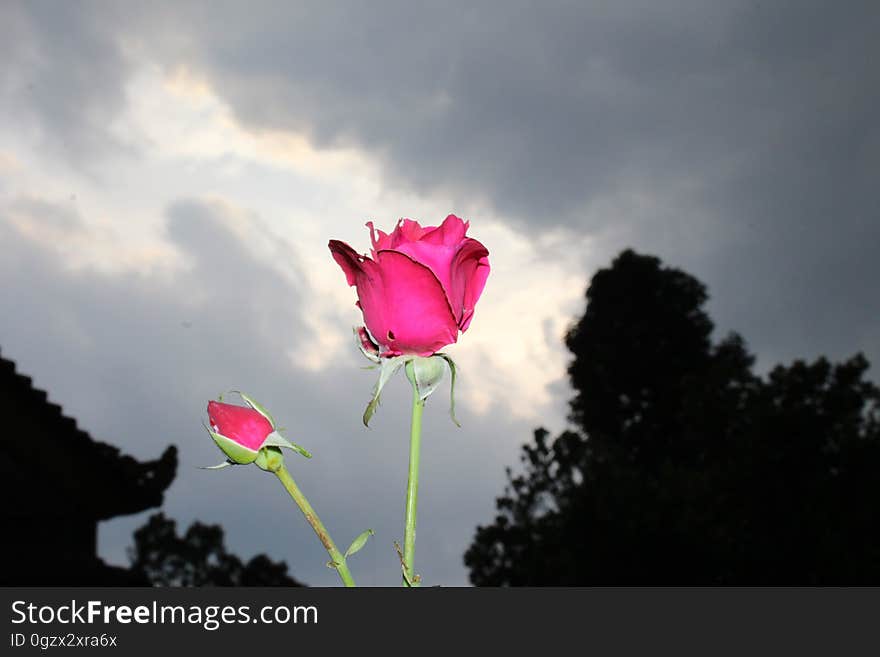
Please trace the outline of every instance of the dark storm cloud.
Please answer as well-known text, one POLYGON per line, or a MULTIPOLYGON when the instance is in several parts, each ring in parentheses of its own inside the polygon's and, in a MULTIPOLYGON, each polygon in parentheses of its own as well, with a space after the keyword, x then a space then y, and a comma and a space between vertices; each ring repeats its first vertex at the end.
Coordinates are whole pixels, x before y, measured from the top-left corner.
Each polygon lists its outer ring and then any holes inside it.
POLYGON ((7 6, 5 47, 7 76, 20 96, 24 80, 42 81, 33 102, 46 125, 69 140, 89 139, 120 107, 128 66, 122 47, 206 75, 243 123, 253 128, 285 128, 305 131, 319 146, 346 142, 366 149, 382 160, 389 179, 427 191, 442 190, 460 199, 485 198, 524 227, 557 224, 584 231, 630 218, 594 215, 586 226, 586 206, 610 195, 688 189, 692 204, 657 209, 657 222, 674 211, 705 213, 687 220, 717 228, 714 240, 730 239, 729 232, 757 227, 775 251, 780 234, 824 245, 826 236, 815 231, 817 219, 833 216, 848 229, 872 208, 879 150, 877 61, 880 10, 875 2, 851 2, 844 9, 818 0, 766 3, 740 1, 714 4, 684 0, 676 2, 515 2, 426 7, 400 2, 306 5, 287 3, 153 3, 148 7, 123 11, 100 3, 65 10, 50 2, 7 6))
POLYGON ((880 4, 858 1, 839 6, 817 0, 790 2, 649 2, 493 3, 427 8, 405 3, 348 3, 319 8, 281 4, 233 5, 207 13, 199 4, 153 12, 141 19, 156 34, 155 53, 170 65, 183 63, 209 79, 247 127, 303 130, 319 145, 348 144, 368 150, 383 163, 387 183, 444 194, 456 201, 486 200, 524 231, 550 227, 609 236, 599 243, 607 256, 587 268, 606 263, 618 249, 631 245, 689 269, 709 284, 720 326, 741 330, 766 360, 866 350, 875 361, 880 355, 880 326, 869 302, 880 270, 872 251, 879 242, 880 96, 876 66, 880 52, 880 4))
MULTIPOLYGON (((790 184, 806 192, 803 166, 793 170, 789 162, 834 157, 838 180, 846 180, 876 153, 876 33, 880 26, 876 2, 848 3, 846 10, 821 2, 753 3, 654 2, 538 3, 511 2, 428 9, 408 3, 340 3, 317 10, 274 3, 207 12, 199 5, 182 14, 176 2, 167 12, 166 36, 156 38, 169 62, 177 58, 209 76, 217 92, 230 102, 241 120, 250 126, 305 130, 318 144, 355 143, 382 157, 389 175, 422 189, 451 189, 463 196, 487 196, 501 211, 524 220, 580 226, 582 206, 596 196, 634 184, 662 187, 686 179, 711 187, 718 182, 729 192, 748 175, 773 173, 784 196, 790 184)), ((709 197, 745 214, 754 212, 752 194, 717 197, 709 188, 709 197)))
POLYGON ((36 2, 3 2, 0 6, 0 114, 6 127, 33 132, 42 148, 66 160, 80 170, 91 170, 94 156, 118 152, 129 147, 111 134, 110 125, 125 105, 125 87, 131 68, 121 48, 116 27, 104 17, 98 6, 91 7, 73 2, 36 2))
MULTIPOLYGON (((353 345, 338 361, 315 373, 301 368, 286 355, 313 343, 302 319, 303 295, 298 283, 266 265, 263 255, 250 251, 229 227, 231 221, 252 232, 265 230, 256 217, 197 199, 172 203, 167 214, 167 238, 180 252, 185 267, 151 274, 106 274, 88 269, 68 271, 47 245, 28 240, 0 215, 0 238, 5 254, 0 261, 0 337, 4 356, 12 360, 97 439, 107 441, 141 458, 155 458, 169 442, 179 445, 182 465, 166 499, 165 512, 185 525, 194 518, 224 524, 231 549, 246 557, 261 551, 288 561, 294 575, 312 584, 336 584, 335 575, 325 567, 326 554, 278 483, 255 468, 231 468, 214 473, 195 468, 224 460, 201 426, 207 400, 232 387, 246 390, 271 409, 290 437, 315 453, 311 461, 288 456, 291 469, 342 547, 368 526, 377 532, 373 543, 359 553, 352 570, 364 584, 395 585, 400 569, 391 541, 401 539, 407 456, 409 394, 402 376, 392 381, 369 431, 359 420, 376 375, 359 369, 365 364, 353 345)), ((419 536, 419 569, 429 583, 465 584, 461 556, 477 523, 490 516, 492 498, 501 488, 504 463, 515 458, 515 444, 528 436, 529 426, 506 419, 503 410, 494 409, 485 417, 471 415, 460 403, 461 430, 455 428, 447 416, 448 388, 441 388, 426 410, 419 536)), ((102 546, 118 561, 143 517, 102 525, 102 546)), ((463 370, 462 396, 477 374, 463 370)), ((43 201, 48 216, 64 212, 43 201)))

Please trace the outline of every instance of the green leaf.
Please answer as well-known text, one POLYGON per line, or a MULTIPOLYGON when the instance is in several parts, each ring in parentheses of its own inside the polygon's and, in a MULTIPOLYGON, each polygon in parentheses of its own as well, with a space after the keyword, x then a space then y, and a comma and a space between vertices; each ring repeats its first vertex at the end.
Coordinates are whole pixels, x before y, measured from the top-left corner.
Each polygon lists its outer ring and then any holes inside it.
POLYGON ((391 377, 411 356, 397 356, 389 359, 384 359, 381 365, 379 378, 373 390, 373 397, 366 407, 363 417, 363 422, 365 426, 369 426, 369 422, 379 405, 381 392, 387 382, 391 377))
POLYGON ((312 454, 302 447, 289 441, 276 431, 272 431, 266 438, 261 447, 271 446, 290 449, 298 453, 306 458, 312 458, 312 454))
POLYGON ((368 529, 355 538, 354 540, 346 551, 344 556, 348 557, 354 554, 363 548, 369 537, 374 535, 374 531, 372 529, 368 529))
POLYGON ((274 420, 270 413, 262 406, 254 400, 251 397, 240 391, 235 390, 231 391, 239 394, 249 407, 255 410, 266 418, 274 429, 276 425, 274 420))
POLYGON ((450 399, 450 415, 454 423, 461 429, 461 425, 458 421, 455 415, 455 396, 454 396, 456 377, 456 365, 452 358, 446 354, 441 353, 437 355, 443 358, 449 366, 451 374, 450 399))

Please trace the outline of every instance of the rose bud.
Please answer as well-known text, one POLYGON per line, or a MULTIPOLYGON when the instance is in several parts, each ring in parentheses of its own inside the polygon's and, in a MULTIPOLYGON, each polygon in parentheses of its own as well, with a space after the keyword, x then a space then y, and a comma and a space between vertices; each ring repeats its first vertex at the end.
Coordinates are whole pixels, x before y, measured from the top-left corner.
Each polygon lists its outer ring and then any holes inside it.
POLYGON ((248 406, 241 406, 212 400, 208 403, 207 410, 210 426, 208 431, 214 441, 227 457, 227 461, 213 469, 235 464, 247 464, 256 462, 262 469, 272 469, 265 466, 271 463, 278 463, 280 458, 280 448, 287 447, 309 458, 311 454, 299 446, 292 443, 278 433, 273 418, 265 409, 245 394, 239 393, 248 406))
MULTIPOLYGON (((490 269, 487 249, 479 242, 465 235, 469 224, 450 214, 439 227, 421 227, 418 222, 402 218, 391 235, 375 229, 371 221, 366 224, 371 230, 372 258, 360 255, 346 243, 336 240, 329 241, 330 252, 345 274, 349 285, 355 286, 369 336, 384 358, 402 355, 431 356, 444 347, 457 341, 459 332, 466 331, 473 317, 475 306, 484 288, 490 269)), ((370 344, 362 337, 364 349, 370 344)))

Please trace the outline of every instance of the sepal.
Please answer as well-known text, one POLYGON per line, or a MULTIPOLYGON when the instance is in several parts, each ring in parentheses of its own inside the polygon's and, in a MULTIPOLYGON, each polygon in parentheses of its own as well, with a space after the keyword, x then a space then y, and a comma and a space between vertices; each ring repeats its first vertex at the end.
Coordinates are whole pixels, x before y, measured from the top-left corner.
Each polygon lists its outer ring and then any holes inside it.
POLYGON ((373 390, 373 396, 366 408, 363 417, 363 423, 368 427, 370 420, 379 406, 381 392, 391 376, 412 357, 403 355, 381 360, 380 371, 379 378, 373 390))
POLYGON ((278 431, 272 431, 266 438, 261 447, 273 447, 290 449, 298 453, 306 458, 312 458, 312 454, 302 447, 291 442, 280 434, 278 431))
POLYGON ((442 358, 446 362, 449 367, 451 375, 450 394, 450 415, 453 422, 461 429, 461 425, 455 415, 455 388, 457 368, 455 362, 448 354, 443 353, 439 353, 435 356, 442 358))
POLYGON ((234 465, 236 464, 228 459, 227 461, 214 466, 199 466, 198 465, 199 469, 212 470, 217 470, 234 465))
POLYGON ((374 340, 364 325, 360 327, 354 327, 353 330, 356 338, 356 342, 359 349, 367 359, 377 364, 381 361, 379 345, 374 340))
POLYGON ((417 389, 420 401, 424 401, 434 392, 441 382, 446 366, 443 358, 435 356, 427 357, 423 357, 413 356, 407 365, 406 374, 412 385, 417 389))
POLYGON ((259 413, 269 422, 273 429, 276 429, 276 424, 270 413, 261 405, 254 400, 254 399, 242 392, 234 389, 233 392, 238 393, 248 406, 259 413))
POLYGON ((205 427, 218 447, 223 451, 231 462, 235 464, 248 464, 254 462, 258 455, 258 451, 246 447, 220 434, 205 426, 205 427))

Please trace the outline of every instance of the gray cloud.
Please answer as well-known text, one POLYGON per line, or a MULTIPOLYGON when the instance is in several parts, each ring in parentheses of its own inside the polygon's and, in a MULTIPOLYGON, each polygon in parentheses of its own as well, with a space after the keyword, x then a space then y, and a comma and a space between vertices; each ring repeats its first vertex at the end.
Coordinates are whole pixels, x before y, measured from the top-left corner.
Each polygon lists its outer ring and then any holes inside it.
POLYGON ((387 182, 464 200, 485 199, 523 230, 560 226, 574 233, 604 234, 602 263, 627 244, 657 254, 705 279, 713 294, 713 309, 722 327, 741 330, 766 360, 827 352, 840 356, 861 348, 877 361, 880 324, 868 308, 880 269, 871 251, 880 241, 877 192, 880 167, 880 95, 874 63, 879 55, 880 10, 874 2, 848 2, 846 9, 818 1, 708 4, 701 2, 494 3, 430 9, 399 3, 349 3, 320 8, 267 4, 205 12, 203 6, 174 7, 140 18, 156 34, 156 54, 170 65, 181 61, 207 77, 247 127, 303 130, 319 145, 351 144, 369 151, 383 163, 387 182))
POLYGON ((112 142, 105 125, 122 108, 130 53, 152 57, 170 67, 183 64, 208 79, 246 127, 300 130, 319 145, 351 144, 369 151, 382 162, 387 182, 447 195, 453 202, 486 199, 523 231, 559 226, 575 233, 600 235, 601 259, 586 263, 589 272, 628 244, 687 268, 709 284, 719 325, 742 331, 766 361, 827 351, 839 355, 862 348, 877 361, 880 326, 869 302, 880 271, 872 246, 880 242, 876 172, 880 170, 880 93, 873 63, 879 55, 880 9, 875 2, 849 2, 845 9, 817 0, 764 3, 741 1, 713 5, 695 1, 632 2, 491 3, 431 8, 398 2, 350 3, 316 6, 281 3, 169 3, 122 9, 96 3, 65 9, 54 3, 4 4, 4 99, 22 115, 34 110, 48 135, 74 154, 112 142), (24 92, 33 81, 36 95, 24 92))
POLYGON ((558 3, 553 6, 516 2, 431 10, 402 3, 341 3, 319 10, 283 5, 230 6, 210 13, 197 4, 182 13, 178 5, 150 19, 167 29, 155 40, 167 62, 184 61, 206 75, 247 126, 306 130, 318 144, 355 143, 382 157, 389 175, 426 190, 450 188, 465 196, 486 195, 502 211, 523 219, 580 225, 584 202, 632 183, 662 186, 684 179, 737 179, 760 165, 790 180, 803 174, 787 166, 789 158, 808 159, 822 143, 848 157, 874 123, 877 84, 870 84, 878 15, 874 2, 852 3, 845 12, 820 2, 706 4, 699 2, 558 3))
POLYGON ((109 15, 97 6, 84 6, 78 3, 37 2, 6 2, 0 5, 0 89, 0 116, 6 126, 31 133, 44 149, 67 161, 81 171, 93 171, 92 158, 131 151, 131 147, 114 136, 109 127, 125 106, 125 84, 131 71, 130 63, 119 42, 119 33, 109 15))
POLYGON ((8 210, 11 215, 22 217, 33 224, 46 227, 66 236, 71 236, 83 233, 84 227, 82 220, 74 205, 64 205, 48 202, 42 199, 30 197, 19 197, 10 203, 8 210))

